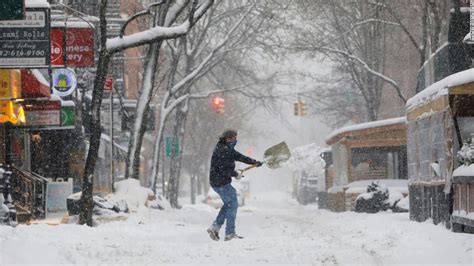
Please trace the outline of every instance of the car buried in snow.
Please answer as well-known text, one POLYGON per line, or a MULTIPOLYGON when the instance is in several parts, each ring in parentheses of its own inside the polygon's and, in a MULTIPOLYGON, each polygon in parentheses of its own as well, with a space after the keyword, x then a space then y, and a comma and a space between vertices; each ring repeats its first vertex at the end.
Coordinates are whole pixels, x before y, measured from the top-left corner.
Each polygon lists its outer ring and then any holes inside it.
POLYGON ((318 195, 318 176, 314 175, 309 175, 305 171, 293 173, 297 176, 293 178, 296 180, 296 186, 295 195, 298 202, 303 205, 316 202, 318 195))

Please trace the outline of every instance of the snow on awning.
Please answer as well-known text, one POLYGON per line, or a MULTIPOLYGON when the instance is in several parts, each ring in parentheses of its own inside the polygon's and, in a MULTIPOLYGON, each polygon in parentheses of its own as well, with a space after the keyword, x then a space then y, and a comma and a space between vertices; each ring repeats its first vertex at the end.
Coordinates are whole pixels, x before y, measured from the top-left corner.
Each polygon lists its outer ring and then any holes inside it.
POLYGON ((21 69, 21 92, 22 98, 38 98, 49 97, 51 96, 49 83, 44 77, 39 70, 35 69, 21 69))
POLYGON ((419 106, 423 105, 440 97, 449 93, 448 88, 468 83, 474 82, 474 69, 470 69, 451 75, 433 84, 408 100, 406 105, 407 111, 419 106))
POLYGON ((361 130, 373 128, 377 128, 392 125, 406 123, 406 117, 396 117, 398 118, 393 118, 389 119, 370 122, 343 127, 334 131, 326 138, 326 142, 328 145, 332 145, 333 143, 337 142, 338 139, 343 137, 344 136, 346 132, 348 135, 348 132, 361 130))
POLYGON ((50 7, 49 3, 45 0, 25 0, 25 7, 32 8, 50 8, 50 7))

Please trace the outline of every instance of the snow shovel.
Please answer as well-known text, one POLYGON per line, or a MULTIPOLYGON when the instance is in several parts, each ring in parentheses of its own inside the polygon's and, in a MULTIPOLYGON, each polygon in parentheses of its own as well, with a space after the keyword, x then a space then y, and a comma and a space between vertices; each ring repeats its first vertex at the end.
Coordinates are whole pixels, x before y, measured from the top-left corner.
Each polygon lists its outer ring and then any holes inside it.
MULTIPOLYGON (((291 156, 291 155, 290 151, 286 143, 284 141, 280 143, 273 146, 269 148, 264 152, 264 156, 263 163, 267 165, 270 169, 275 169, 281 167, 283 163, 287 161, 291 156)), ((256 167, 256 165, 252 165, 242 169, 238 169, 239 173, 237 177, 234 177, 238 180, 240 180, 243 176, 244 172, 256 167)))

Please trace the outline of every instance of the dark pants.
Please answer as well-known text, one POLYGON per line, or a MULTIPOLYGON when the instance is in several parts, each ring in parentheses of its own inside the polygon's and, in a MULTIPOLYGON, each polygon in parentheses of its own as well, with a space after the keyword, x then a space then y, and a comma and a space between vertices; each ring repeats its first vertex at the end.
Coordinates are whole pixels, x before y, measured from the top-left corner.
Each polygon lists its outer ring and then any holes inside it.
POLYGON ((235 189, 230 183, 220 187, 212 187, 221 198, 224 204, 220 210, 218 215, 212 226, 213 230, 218 231, 226 220, 226 228, 225 233, 226 235, 235 234, 235 223, 238 205, 237 194, 235 189))

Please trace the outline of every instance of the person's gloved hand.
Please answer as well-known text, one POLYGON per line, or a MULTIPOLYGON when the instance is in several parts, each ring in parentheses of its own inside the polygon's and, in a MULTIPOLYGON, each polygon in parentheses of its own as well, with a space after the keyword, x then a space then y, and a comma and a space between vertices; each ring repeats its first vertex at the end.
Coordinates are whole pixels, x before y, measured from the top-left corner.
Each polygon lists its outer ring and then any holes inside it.
POLYGON ((255 163, 256 167, 259 167, 263 165, 263 163, 259 161, 258 161, 255 163))

